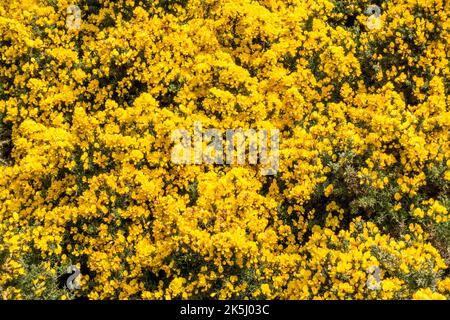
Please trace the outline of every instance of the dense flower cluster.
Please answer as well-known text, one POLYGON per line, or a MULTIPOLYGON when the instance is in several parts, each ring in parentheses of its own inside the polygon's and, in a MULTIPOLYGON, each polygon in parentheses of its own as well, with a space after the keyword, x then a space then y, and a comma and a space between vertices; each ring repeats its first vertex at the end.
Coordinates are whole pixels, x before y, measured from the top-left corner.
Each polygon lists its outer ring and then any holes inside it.
POLYGON ((0 298, 174 299, 230 299, 450 299, 450 142, 450 92, 450 2, 445 0, 340 0, 1 0, 0 11, 0 298), (258 165, 175 165, 171 160, 171 133, 178 128, 190 128, 199 120, 205 128, 280 129, 280 163, 277 175, 261 176, 258 165), (81 290, 69 291, 60 282, 69 265, 77 265, 81 271, 81 290), (367 6, 380 4, 381 14, 378 28, 368 28, 367 6), (67 28, 71 4, 81 8, 80 28, 67 28))

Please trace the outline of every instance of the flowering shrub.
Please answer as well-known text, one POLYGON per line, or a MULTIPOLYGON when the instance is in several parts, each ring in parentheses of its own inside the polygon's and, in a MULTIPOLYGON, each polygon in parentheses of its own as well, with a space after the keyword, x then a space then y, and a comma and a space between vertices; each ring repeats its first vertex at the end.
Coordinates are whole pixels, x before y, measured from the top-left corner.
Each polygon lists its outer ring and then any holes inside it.
POLYGON ((3 299, 68 299, 79 297, 94 299, 231 299, 450 299, 450 182, 449 105, 450 2, 443 0, 401 0, 391 1, 345 0, 9 0, 0 2, 0 294, 3 299), (261 175, 259 165, 175 165, 171 160, 171 133, 178 128, 191 128, 200 121, 205 129, 280 129, 279 169, 276 175, 261 175), (70 265, 77 265, 81 272, 81 290, 68 291, 61 277, 70 265), (368 24, 367 6, 380 5, 381 15, 368 24))

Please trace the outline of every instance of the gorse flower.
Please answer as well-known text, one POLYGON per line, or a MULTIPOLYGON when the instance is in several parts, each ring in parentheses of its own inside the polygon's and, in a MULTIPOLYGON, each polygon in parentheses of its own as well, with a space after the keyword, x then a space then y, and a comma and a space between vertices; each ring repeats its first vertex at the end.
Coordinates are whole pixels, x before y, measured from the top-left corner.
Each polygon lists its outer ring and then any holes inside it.
POLYGON ((363 0, 175 0, 138 1, 122 0, 12 0, 0 2, 0 270, 0 299, 71 299, 78 296, 99 299, 450 299, 450 227, 449 60, 450 2, 442 0, 383 0, 376 28, 366 10, 373 3, 363 0), (173 132, 179 128, 193 128, 195 123, 224 132, 230 128, 279 130, 279 167, 274 175, 260 175, 260 167, 247 162, 228 165, 218 163, 174 164, 171 160, 173 132), (80 290, 69 291, 58 281, 71 264, 81 268, 80 290))

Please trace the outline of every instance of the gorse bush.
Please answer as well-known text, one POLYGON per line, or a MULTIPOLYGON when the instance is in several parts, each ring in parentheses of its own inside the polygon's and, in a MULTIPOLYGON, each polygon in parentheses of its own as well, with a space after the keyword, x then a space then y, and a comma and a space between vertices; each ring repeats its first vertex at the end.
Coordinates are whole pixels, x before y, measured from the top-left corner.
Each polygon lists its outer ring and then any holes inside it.
POLYGON ((351 1, 317 0, 191 0, 173 1, 93 0, 7 0, 0 3, 0 291, 2 299, 69 299, 83 296, 92 299, 237 299, 450 299, 450 186, 449 102, 450 2, 442 0, 351 1), (197 120, 206 128, 280 129, 280 161, 277 175, 261 176, 259 165, 175 165, 171 160, 171 133, 178 128, 191 128, 197 120), (81 272, 81 289, 70 291, 64 285, 64 275, 69 265, 77 265, 81 272), (68 28, 69 5, 78 5, 81 15, 81 28, 68 28), (382 9, 376 27, 370 27, 368 5, 377 5, 382 9))

